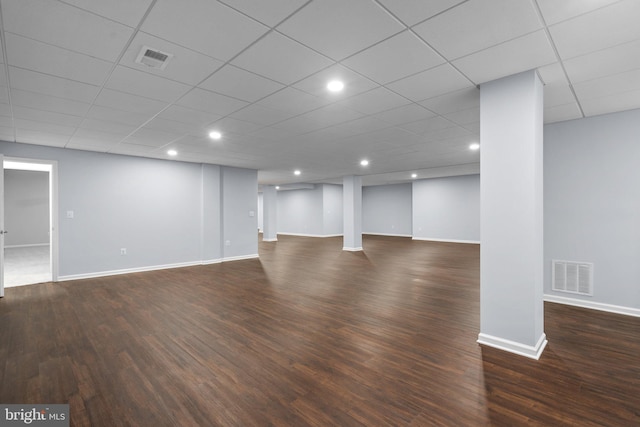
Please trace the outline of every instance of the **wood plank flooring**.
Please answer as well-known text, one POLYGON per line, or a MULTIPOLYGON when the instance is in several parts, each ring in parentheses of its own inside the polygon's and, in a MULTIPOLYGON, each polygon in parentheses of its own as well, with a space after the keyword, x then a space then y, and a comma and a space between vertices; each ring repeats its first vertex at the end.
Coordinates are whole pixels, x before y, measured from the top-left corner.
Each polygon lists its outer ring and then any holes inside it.
POLYGON ((550 343, 539 361, 479 346, 479 246, 424 242, 401 238, 365 236, 363 253, 343 252, 341 238, 326 239, 280 236, 277 243, 260 242, 260 259, 8 289, 0 304, 0 403, 69 403, 73 426, 564 426, 640 426, 640 319, 554 304, 545 303, 545 329, 550 343))

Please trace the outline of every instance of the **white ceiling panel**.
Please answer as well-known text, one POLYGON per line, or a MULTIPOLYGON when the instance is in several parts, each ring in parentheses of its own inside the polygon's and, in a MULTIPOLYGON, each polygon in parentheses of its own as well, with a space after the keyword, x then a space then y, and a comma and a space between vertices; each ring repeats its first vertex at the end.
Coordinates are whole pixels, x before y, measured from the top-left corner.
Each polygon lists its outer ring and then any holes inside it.
POLYGON ((226 137, 227 134, 230 133, 242 135, 248 134, 259 129, 263 127, 263 125, 258 124, 250 122, 229 117, 226 117, 212 124, 212 127, 220 131, 226 137))
POLYGON ((262 98, 283 88, 284 85, 258 75, 230 65, 228 65, 219 70, 200 85, 199 87, 212 91, 249 102, 254 102, 262 98))
POLYGON ((637 19, 640 15, 640 2, 633 0, 627 0, 618 2, 594 11, 549 27, 550 32, 562 59, 568 59, 634 40, 640 39, 640 26, 637 19))
POLYGON ((16 35, 8 33, 5 38, 8 59, 12 66, 18 67, 94 85, 102 85, 106 79, 112 67, 112 63, 100 59, 61 48, 16 35))
POLYGON ((274 26, 290 15, 307 2, 307 0, 271 0, 267 1, 243 0, 220 0, 224 3, 243 13, 248 15, 270 27, 274 26))
POLYGON ((420 22, 444 11, 466 1, 467 0, 431 0, 427 1, 421 0, 404 0, 400 1, 394 0, 379 0, 388 10, 408 26, 412 26, 420 22))
POLYGON ((266 107, 257 104, 253 104, 230 115, 230 117, 259 124, 266 126, 291 118, 293 114, 283 111, 266 107))
POLYGON ((190 88, 190 86, 171 80, 119 65, 112 73, 105 87, 111 89, 127 93, 157 100, 168 102, 174 101, 186 93, 190 88))
POLYGON ((95 105, 93 105, 87 113, 86 116, 89 118, 93 118, 109 122, 113 122, 137 127, 142 125, 147 121, 151 119, 152 115, 143 113, 137 113, 116 109, 95 105))
POLYGON ((162 111, 158 116, 158 117, 189 124, 199 127, 207 124, 221 118, 222 116, 215 114, 189 108, 174 104, 162 111))
POLYGON ((449 64, 444 64, 434 68, 400 80, 387 85, 388 88, 414 101, 420 101, 472 86, 474 85, 459 72, 449 64), (432 83, 437 81, 437 85, 432 83))
POLYGON ((537 12, 530 0, 470 0, 413 28, 419 35, 440 53, 450 60, 461 57, 529 33, 542 28, 537 12))
POLYGON ((425 100, 419 104, 439 114, 445 114, 461 110, 477 107, 480 105, 480 92, 478 88, 474 86, 452 92, 425 100))
POLYGON ((143 32, 138 32, 119 63, 124 66, 190 85, 196 85, 205 79, 212 73, 223 65, 223 62, 192 50, 183 47, 143 32), (164 69, 157 69, 135 62, 143 47, 149 48, 173 55, 171 59, 168 60, 164 69))
POLYGON ((78 137, 74 135, 68 142, 65 147, 66 148, 89 151, 102 152, 107 152, 114 147, 117 143, 107 141, 109 140, 97 139, 90 139, 86 138, 78 137))
POLYGON ((3 22, 5 31, 20 35, 87 55, 109 61, 115 61, 124 48, 133 32, 132 28, 57 1, 43 0, 29 0, 11 1, 3 0, 2 4, 3 22))
POLYGON ((39 93, 46 95, 78 101, 87 103, 91 103, 98 93, 100 87, 62 78, 13 67, 9 67, 9 70, 12 88, 39 93))
POLYGON ((40 145, 58 147, 64 147, 69 139, 69 135, 62 135, 45 131, 17 128, 16 129, 16 142, 40 145))
POLYGON ((379 87, 369 91, 349 98, 338 103, 341 105, 347 107, 362 113, 371 115, 412 103, 405 98, 383 87, 379 87))
POLYGON ((177 134, 186 134, 193 130, 193 125, 185 123, 175 121, 164 118, 159 117, 155 117, 150 121, 145 124, 145 128, 163 131, 172 133, 177 134))
POLYGON ((564 61, 565 68, 570 79, 574 83, 600 78, 609 75, 629 71, 640 68, 640 39, 574 58, 564 61))
POLYGON ((316 96, 323 98, 328 102, 332 102, 352 96, 372 89, 379 86, 378 84, 363 76, 339 64, 336 64, 310 76, 294 85, 294 87, 316 96), (344 82, 344 89, 337 93, 332 92, 327 89, 327 84, 334 80, 338 80, 344 82))
POLYGON ((555 63, 537 68, 538 73, 544 84, 549 85, 569 85, 563 66, 560 62, 555 62, 555 63))
POLYGON ((87 118, 82 123, 75 133, 74 135, 89 138, 99 139, 100 138, 108 138, 111 142, 120 140, 136 130, 137 126, 128 125, 112 122, 108 122, 101 120, 87 118))
POLYGON ((152 0, 110 0, 106 1, 102 0, 60 0, 66 3, 115 21, 122 23, 131 27, 136 27, 145 14, 152 0))
POLYGON ((640 69, 636 69, 628 72, 611 75, 601 78, 578 83, 573 86, 580 102, 587 99, 608 97, 608 96, 626 92, 632 92, 640 89, 640 69))
POLYGON ((365 75, 378 83, 385 84, 434 67, 445 62, 443 58, 410 31, 405 31, 342 61, 345 65, 365 75))
POLYGON ((232 61, 232 64, 286 85, 296 82, 332 64, 332 61, 295 41, 276 32, 272 32, 245 51, 232 61))
POLYGON ((586 116, 591 116, 640 108, 640 90, 636 90, 632 91, 627 91, 598 98, 593 98, 581 100, 581 105, 586 116))
POLYGON ((551 25, 595 10, 619 1, 621 0, 591 0, 587 1, 583 0, 564 0, 560 1, 556 0, 536 0, 538 4, 547 25, 551 25))
POLYGON ((20 129, 37 131, 57 134, 60 135, 67 135, 69 136, 73 134, 75 130, 75 127, 48 122, 37 121, 17 118, 14 118, 15 126, 20 129))
POLYGON ((140 129, 125 139, 122 143, 158 147, 163 146, 181 137, 182 135, 175 133, 166 132, 154 129, 146 128, 146 127, 140 129))
MULTIPOLYGON (((0 116, 12 117, 12 107, 8 104, 4 103, 0 103, 0 116)), ((21 108, 14 104, 13 107, 16 108, 21 108)))
POLYGON ((569 85, 544 85, 544 107, 546 108, 573 103, 577 102, 574 95, 569 85))
POLYGON ((195 88, 179 100, 177 104, 185 107, 202 111, 222 116, 225 116, 249 104, 248 103, 234 98, 208 91, 203 89, 195 88))
POLYGON ((470 108, 471 109, 461 110, 443 115, 446 118, 457 124, 462 125, 479 122, 480 120, 480 107, 470 108))
POLYGON ((136 113, 151 114, 156 114, 168 105, 166 102, 156 100, 140 96, 109 89, 103 89, 95 100, 94 104, 97 105, 136 113))
POLYGON ((327 104, 325 100, 294 88, 289 87, 257 102, 257 105, 275 109, 289 113, 293 115, 301 114, 320 107, 327 104))
POLYGON ((392 109, 375 114, 373 117, 393 125, 397 125, 425 119, 435 116, 435 113, 417 104, 411 104, 392 109))
POLYGON ((544 110, 544 123, 551 123, 581 118, 582 117, 582 113, 577 103, 573 102, 568 104, 561 105, 557 105, 550 107, 546 107, 544 110))
POLYGON ((14 104, 13 109, 13 117, 17 119, 24 119, 57 124, 65 126, 76 127, 82 122, 82 117, 74 115, 65 114, 23 107, 14 104))
POLYGON ((219 2, 207 0, 190 0, 187 8, 183 0, 158 0, 142 26, 141 30, 177 44, 184 46, 223 61, 227 61, 267 32, 268 28, 219 2))
POLYGON ((26 90, 20 90, 15 88, 11 90, 12 96, 11 100, 14 105, 71 115, 83 116, 90 108, 91 104, 61 98, 33 92, 26 90))
POLYGON ((414 122, 407 123, 399 125, 399 127, 405 130, 421 135, 426 133, 440 130, 456 126, 454 123, 443 117, 438 116, 414 122))
POLYGON ((372 0, 326 0, 318 2, 312 2, 277 28, 281 32, 295 39, 317 51, 337 61, 341 60, 390 36, 405 28, 372 0))
POLYGON ((484 83, 492 80, 550 64, 556 62, 556 56, 544 30, 540 30, 475 53, 454 61, 453 65, 469 78, 477 84, 484 83), (500 61, 501 67, 497 68, 494 63, 500 61))

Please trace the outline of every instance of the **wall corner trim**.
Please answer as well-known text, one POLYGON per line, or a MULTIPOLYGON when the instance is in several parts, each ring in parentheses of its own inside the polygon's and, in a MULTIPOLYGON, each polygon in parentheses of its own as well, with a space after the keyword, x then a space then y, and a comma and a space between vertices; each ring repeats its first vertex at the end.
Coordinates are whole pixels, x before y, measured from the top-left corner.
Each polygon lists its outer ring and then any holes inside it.
POLYGON ((363 251, 363 248, 361 247, 343 247, 343 251, 349 251, 354 252, 359 251, 363 251))
POLYGON ((636 317, 640 317, 640 309, 636 308, 608 304, 590 301, 582 299, 566 297, 548 294, 544 294, 543 298, 545 302, 549 302, 574 306, 584 308, 598 310, 618 314, 626 315, 636 317))
POLYGON ((477 343, 483 345, 495 348, 533 359, 538 360, 547 344, 546 336, 543 332, 535 346, 531 346, 505 339, 496 337, 483 333, 479 333, 477 343))

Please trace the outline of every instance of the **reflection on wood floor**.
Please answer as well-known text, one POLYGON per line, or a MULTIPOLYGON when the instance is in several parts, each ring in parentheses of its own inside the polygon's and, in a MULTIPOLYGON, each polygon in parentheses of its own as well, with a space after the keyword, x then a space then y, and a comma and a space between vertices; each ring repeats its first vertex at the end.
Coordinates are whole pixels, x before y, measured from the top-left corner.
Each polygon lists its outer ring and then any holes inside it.
POLYGON ((5 264, 4 269, 5 287, 18 286, 28 284, 33 284, 51 281, 50 256, 50 245, 39 245, 37 246, 15 247, 6 247, 4 255, 5 264))
POLYGON ((479 345, 479 247, 475 245, 424 242, 401 238, 364 236, 364 253, 343 252, 341 239, 279 236, 279 242, 260 242, 260 259, 8 289, 0 305, 0 371, 2 376, 1 403, 70 403, 72 426, 140 426, 515 426, 526 425, 625 426, 640 425, 640 319, 549 303, 545 304, 545 331, 550 342, 539 362, 479 345))

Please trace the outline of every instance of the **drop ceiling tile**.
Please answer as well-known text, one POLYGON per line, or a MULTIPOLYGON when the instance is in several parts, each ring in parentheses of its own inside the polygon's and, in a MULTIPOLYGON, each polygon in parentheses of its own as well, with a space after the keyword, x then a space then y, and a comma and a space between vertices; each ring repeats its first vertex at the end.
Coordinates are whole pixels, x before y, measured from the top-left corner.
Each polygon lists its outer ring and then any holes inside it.
POLYGON ((111 149, 117 145, 117 142, 110 142, 101 140, 97 140, 78 137, 74 135, 68 142, 64 148, 73 149, 88 151, 101 152, 107 152, 111 149))
POLYGON ((121 59, 120 64, 127 67, 193 86, 198 84, 223 65, 223 62, 192 50, 183 47, 143 32, 138 32, 131 44, 121 59), (148 49, 149 48, 173 55, 168 61, 164 69, 155 69, 143 64, 136 63, 136 59, 145 45, 148 49))
POLYGON ((98 93, 99 87, 75 81, 52 76, 23 69, 13 67, 9 67, 12 89, 19 89, 43 94, 87 103, 91 103, 98 93))
POLYGON ((90 118, 85 118, 80 125, 79 128, 89 131, 93 131, 111 135, 115 138, 121 139, 133 132, 138 128, 138 126, 106 121, 90 118))
POLYGON ((13 105, 13 116, 17 119, 24 119, 57 124, 65 126, 75 127, 79 126, 82 121, 82 117, 74 115, 64 114, 18 106, 19 105, 13 105))
POLYGON ((320 123, 310 118, 301 115, 275 124, 269 127, 286 131, 286 132, 297 135, 319 129, 326 126, 324 123, 320 123))
POLYGON ((466 0, 431 0, 427 1, 421 0, 405 0, 401 1, 393 0, 380 0, 381 3, 392 13, 408 26, 412 26, 422 21, 464 2, 466 0))
POLYGON ((378 86, 378 84, 339 64, 334 65, 314 74, 295 84, 294 87, 313 95, 324 99, 329 102, 334 102, 341 99, 344 99, 357 94, 368 91, 378 86), (334 80, 341 80, 344 84, 344 89, 338 93, 330 92, 327 88, 327 84, 334 80))
POLYGON ((181 137, 182 135, 175 133, 161 131, 144 127, 138 130, 126 138, 122 143, 129 144, 141 145, 145 146, 160 147, 165 145, 181 137))
POLYGON ((64 2, 101 16, 121 23, 131 27, 136 27, 145 14, 152 0, 111 0, 107 1, 101 0, 61 0, 64 2))
POLYGON ((547 108, 556 106, 560 105, 564 105, 577 102, 576 101, 575 97, 569 85, 544 85, 544 107, 547 108))
POLYGON ((88 118, 92 118, 109 122, 112 122, 139 127, 154 116, 151 114, 139 113, 135 113, 123 110, 93 105, 89 110, 86 115, 88 118))
MULTIPOLYGON (((0 103, 0 116, 11 117, 12 115, 11 106, 10 108, 9 104, 4 103, 0 103)), ((14 107, 20 108, 21 107, 17 107, 14 103, 14 107)))
POLYGON ((157 113, 167 106, 166 102, 156 100, 109 89, 103 89, 95 100, 94 104, 115 109, 119 109, 136 113, 153 114, 157 113))
POLYGON ((262 125, 229 117, 226 117, 212 124, 212 127, 220 131, 225 135, 232 133, 233 134, 243 135, 248 134, 257 130, 263 127, 262 125))
POLYGON ((264 127, 253 133, 258 135, 262 138, 272 141, 276 141, 279 143, 285 142, 286 143, 290 142, 295 137, 295 133, 291 132, 285 130, 272 127, 264 127))
POLYGON ((78 128, 72 137, 72 139, 75 138, 86 140, 101 141, 106 143, 113 144, 120 142, 120 141, 131 132, 123 132, 117 133, 100 131, 100 130, 82 128, 78 128))
POLYGON ((120 54, 133 33, 133 29, 124 25, 57 1, 41 0, 23 0, 19 1, 2 1, 3 22, 5 31, 23 36, 94 57, 114 62, 120 54))
POLYGON ((161 112, 158 117, 193 125, 199 127, 220 119, 222 116, 177 105, 174 104, 161 112))
POLYGON ((219 2, 207 0, 191 0, 186 8, 183 0, 159 0, 155 5, 140 30, 223 61, 227 61, 244 49, 268 31, 267 27, 219 2))
POLYGON ((537 12, 530 0, 471 0, 414 27, 414 31, 436 50, 450 60, 458 58, 504 42, 542 28, 537 12))
POLYGON ((301 114, 320 107, 327 104, 325 100, 294 88, 289 87, 257 102, 258 105, 286 112, 295 115, 301 114))
POLYGON ((230 117, 255 123, 267 126, 290 118, 296 115, 287 112, 266 107, 257 104, 253 104, 230 115, 230 117))
POLYGON ((585 99, 601 98, 622 93, 634 91, 640 89, 640 69, 636 69, 628 72, 608 76, 575 84, 573 86, 579 101, 582 104, 585 99))
POLYGON ((330 60, 291 39, 276 32, 272 32, 245 51, 232 61, 232 64, 286 85, 296 82, 332 64, 330 60))
POLYGON ((318 124, 316 128, 329 126, 345 122, 359 118, 363 116, 362 114, 356 111, 338 104, 331 104, 304 114, 302 117, 309 119, 318 124))
POLYGON ((159 117, 155 117, 150 121, 145 124, 145 128, 178 134, 186 134, 195 129, 193 125, 188 124, 159 117))
POLYGON ((14 125, 13 124, 13 118, 12 120, 11 116, 0 116, 0 127, 9 129, 10 128, 12 129, 14 125))
POLYGON ((621 1, 608 6, 549 27, 551 35, 562 59, 567 59, 593 52, 640 38, 640 26, 637 21, 640 14, 640 2, 632 0, 630 1, 621 1))
POLYGON ((119 65, 115 69, 111 75, 105 87, 111 89, 127 93, 157 100, 168 102, 174 101, 186 93, 190 88, 190 86, 175 81, 160 77, 119 65))
POLYGON ((54 123, 30 120, 24 119, 14 118, 15 127, 18 129, 35 131, 47 133, 51 133, 59 135, 65 135, 69 136, 73 134, 75 130, 75 126, 70 126, 62 125, 54 123))
POLYGON ((630 71, 640 68, 640 39, 570 59, 563 62, 568 75, 572 83, 576 83, 603 77, 613 74, 630 71))
POLYGON ((434 67, 446 61, 426 44, 409 31, 405 31, 344 60, 343 64, 363 74, 382 85, 434 67))
POLYGON ((472 123, 480 122, 480 106, 450 113, 444 115, 444 117, 459 125, 464 125, 472 123))
POLYGON ((397 126, 407 131, 412 132, 416 134, 423 134, 456 126, 451 121, 439 116, 423 120, 402 124, 397 126))
POLYGON ((70 138, 69 135, 65 135, 57 134, 45 131, 28 129, 16 128, 16 142, 23 143, 40 145, 58 147, 64 147, 70 138))
POLYGON ((474 85, 459 72, 449 64, 444 64, 434 68, 386 85, 390 89, 412 100, 417 102, 472 86, 474 85))
POLYGON ((5 33, 5 38, 7 50, 8 63, 15 67, 27 69, 68 79, 99 86, 103 84, 112 67, 112 63, 100 59, 61 48, 9 33, 5 33))
POLYGON ((640 108, 640 90, 631 90, 597 98, 581 99, 580 103, 584 112, 587 117, 597 115, 610 113, 640 108))
POLYGON ((405 98, 394 93, 383 87, 379 87, 369 91, 349 98, 339 102, 339 105, 347 107, 362 113, 370 115, 410 104, 412 102, 405 98))
POLYGON ((279 90, 284 88, 284 85, 255 74, 233 66, 228 65, 219 70, 200 85, 201 88, 239 99, 249 102, 254 102, 279 90))
POLYGON ((591 0, 587 1, 581 0, 565 0, 561 1, 553 0, 537 0, 537 2, 547 25, 551 25, 556 23, 576 17, 585 13, 590 12, 621 0, 591 0))
POLYGON ((122 142, 115 145, 110 149, 108 151, 109 153, 125 155, 138 156, 143 156, 145 157, 151 154, 156 147, 148 145, 144 145, 131 143, 122 142))
POLYGON ((562 105, 557 105, 549 107, 544 108, 544 123, 547 124, 556 122, 569 120, 581 118, 582 114, 578 105, 575 101, 571 103, 562 105))
POLYGON ((419 104, 438 114, 445 114, 480 106, 480 92, 478 88, 474 86, 452 92, 425 100, 419 104))
POLYGON ((307 2, 307 0, 270 0, 269 2, 249 0, 220 0, 224 3, 242 12, 270 27, 274 26, 290 15, 307 2))
POLYGON ((475 53, 454 61, 453 65, 469 78, 477 84, 484 83, 496 79, 550 64, 556 62, 556 56, 544 30, 540 30, 475 53))
POLYGON ((278 27, 279 31, 295 39, 317 51, 337 61, 342 59, 374 44, 404 29, 403 25, 398 22, 374 2, 367 0, 325 0, 321 2, 312 2, 278 27))
POLYGON ((559 62, 555 62, 555 63, 540 67, 538 67, 538 73, 540 77, 545 85, 568 85, 569 83, 565 74, 564 70, 559 62))
POLYGON ((11 90, 12 96, 12 104, 14 105, 37 109, 71 115, 82 116, 89 110, 91 104, 61 98, 24 90, 14 89, 11 90))
POLYGON ((417 104, 411 104, 392 109, 375 114, 374 117, 392 125, 397 125, 425 119, 435 116, 435 113, 417 104))
POLYGON ((179 100, 177 104, 182 106, 222 116, 227 115, 249 104, 240 100, 198 88, 195 88, 179 100))

